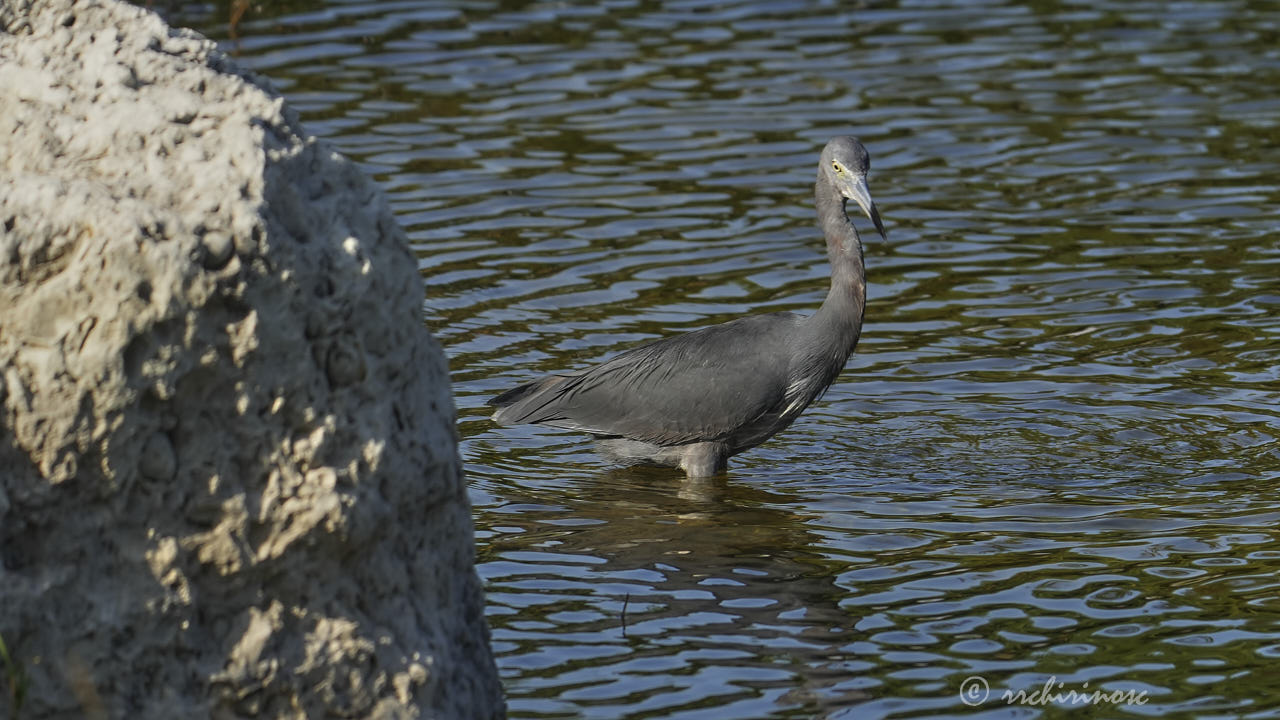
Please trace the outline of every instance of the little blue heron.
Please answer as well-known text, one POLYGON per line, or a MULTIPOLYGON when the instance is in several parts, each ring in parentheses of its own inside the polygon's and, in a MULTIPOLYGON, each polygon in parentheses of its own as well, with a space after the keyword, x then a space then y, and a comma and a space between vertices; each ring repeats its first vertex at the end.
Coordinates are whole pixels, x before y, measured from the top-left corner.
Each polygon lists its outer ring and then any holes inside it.
POLYGON ((838 376, 858 342, 864 315, 866 284, 861 237, 846 213, 846 202, 853 199, 887 241, 881 218, 867 188, 868 152, 856 138, 847 136, 832 138, 822 151, 815 189, 818 220, 825 235, 831 270, 831 287, 821 307, 810 317, 784 312, 745 317, 631 349, 582 372, 548 376, 502 393, 488 402, 498 408, 492 418, 500 424, 532 423, 593 434, 603 455, 628 463, 654 463, 683 469, 689 477, 706 477, 726 470, 728 457, 756 446, 791 424, 838 376))

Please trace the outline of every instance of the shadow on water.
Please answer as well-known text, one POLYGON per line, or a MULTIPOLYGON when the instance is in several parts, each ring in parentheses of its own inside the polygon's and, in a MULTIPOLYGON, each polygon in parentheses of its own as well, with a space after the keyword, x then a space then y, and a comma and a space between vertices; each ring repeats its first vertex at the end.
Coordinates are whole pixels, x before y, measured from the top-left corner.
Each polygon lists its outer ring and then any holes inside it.
POLYGON ((621 712, 647 703, 658 707, 711 705, 727 712, 749 712, 774 702, 808 708, 835 707, 866 698, 862 689, 840 686, 850 680, 839 659, 841 646, 856 640, 855 618, 843 608, 832 563, 810 549, 821 544, 779 495, 728 476, 689 480, 662 469, 624 468, 589 474, 564 483, 557 507, 522 503, 518 487, 503 495, 516 505, 493 509, 505 519, 486 530, 481 572, 489 579, 490 612, 496 620, 510 613, 521 620, 495 632, 495 643, 513 667, 533 669, 548 665, 558 668, 549 677, 524 674, 517 684, 525 711, 572 711, 568 702, 579 697, 598 712, 621 712), (557 666, 566 654, 589 662, 567 675, 557 666), (674 678, 658 673, 679 669, 674 678), (580 693, 578 682, 591 689, 580 693))

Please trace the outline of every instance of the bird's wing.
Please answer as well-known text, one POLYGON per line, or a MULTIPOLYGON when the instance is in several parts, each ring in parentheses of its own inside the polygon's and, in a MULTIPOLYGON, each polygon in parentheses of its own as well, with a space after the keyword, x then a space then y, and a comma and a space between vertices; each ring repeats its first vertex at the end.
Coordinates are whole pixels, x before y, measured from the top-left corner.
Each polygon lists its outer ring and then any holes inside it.
POLYGON ((749 317, 652 343, 623 353, 580 374, 550 378, 531 384, 523 393, 510 392, 509 403, 494 415, 499 422, 539 423, 601 435, 615 435, 667 446, 720 439, 785 404, 791 348, 789 344, 800 318, 787 312, 749 317))

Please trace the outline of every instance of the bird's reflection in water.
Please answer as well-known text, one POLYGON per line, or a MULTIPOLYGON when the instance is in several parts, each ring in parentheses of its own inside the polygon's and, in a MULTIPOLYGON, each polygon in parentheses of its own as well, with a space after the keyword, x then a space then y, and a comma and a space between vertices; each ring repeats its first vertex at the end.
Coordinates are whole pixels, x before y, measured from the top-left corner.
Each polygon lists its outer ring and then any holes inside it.
MULTIPOLYGON (((731 665, 744 673, 732 685, 772 691, 783 704, 830 710, 866 698, 864 691, 852 686, 858 663, 846 648, 860 638, 855 618, 839 606, 844 593, 835 583, 838 564, 821 553, 822 537, 806 529, 805 519, 784 508, 789 498, 730 476, 683 478, 664 468, 627 467, 575 478, 554 508, 539 502, 522 503, 520 513, 501 517, 502 533, 495 534, 481 551, 482 571, 488 581, 490 606, 508 606, 490 615, 500 653, 517 652, 521 663, 553 662, 557 657, 600 652, 600 673, 621 672, 639 658, 669 657, 674 646, 688 665, 731 665), (512 628, 547 628, 534 639, 512 628), (502 641, 509 638, 517 644, 509 649, 502 641)), ((505 486, 500 493, 511 501, 526 493, 505 486)))

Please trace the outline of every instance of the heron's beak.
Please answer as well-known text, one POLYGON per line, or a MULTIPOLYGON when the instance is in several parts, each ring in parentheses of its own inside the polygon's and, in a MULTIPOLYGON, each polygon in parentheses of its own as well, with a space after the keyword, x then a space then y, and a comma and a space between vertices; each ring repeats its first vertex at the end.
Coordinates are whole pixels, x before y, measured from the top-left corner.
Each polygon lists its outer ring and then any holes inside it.
POLYGON ((881 237, 887 242, 887 236, 877 208, 871 197, 867 186, 865 177, 856 177, 845 187, 845 196, 854 201, 874 224, 881 237))

